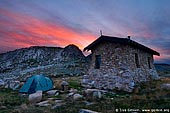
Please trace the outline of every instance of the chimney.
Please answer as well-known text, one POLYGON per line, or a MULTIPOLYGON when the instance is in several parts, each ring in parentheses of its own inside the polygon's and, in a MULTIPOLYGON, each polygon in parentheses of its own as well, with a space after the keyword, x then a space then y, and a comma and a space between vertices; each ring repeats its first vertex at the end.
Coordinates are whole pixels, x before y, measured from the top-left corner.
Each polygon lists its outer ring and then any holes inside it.
POLYGON ((130 39, 130 37, 132 36, 128 36, 129 41, 130 39))

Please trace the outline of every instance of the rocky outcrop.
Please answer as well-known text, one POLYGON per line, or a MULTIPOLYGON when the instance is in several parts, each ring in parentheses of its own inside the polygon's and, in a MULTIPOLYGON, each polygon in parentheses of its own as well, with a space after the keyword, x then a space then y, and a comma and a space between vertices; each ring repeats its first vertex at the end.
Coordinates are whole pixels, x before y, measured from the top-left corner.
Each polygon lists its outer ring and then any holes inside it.
POLYGON ((44 74, 56 76, 61 75, 79 75, 86 72, 86 68, 85 67, 87 66, 86 59, 82 52, 77 46, 73 45, 69 45, 64 48, 58 47, 51 47, 35 46, 27 48, 24 48, 9 52, 0 54, 0 78, 2 79, 9 78, 26 80, 23 78, 25 78, 30 75, 39 74, 44 74))
POLYGON ((0 64, 1 62, 0 68, 1 68, 0 72, 7 72, 12 71, 18 69, 25 69, 29 67, 35 67, 41 65, 46 65, 53 61, 54 59, 62 49, 63 48, 55 47, 46 47, 32 46, 34 47, 20 49, 13 51, 1 54, 0 55, 0 64))
POLYGON ((72 44, 67 46, 62 50, 61 54, 62 58, 62 60, 64 60, 68 61, 69 59, 69 61, 74 60, 79 60, 84 58, 84 55, 83 55, 81 50, 76 46, 72 44))

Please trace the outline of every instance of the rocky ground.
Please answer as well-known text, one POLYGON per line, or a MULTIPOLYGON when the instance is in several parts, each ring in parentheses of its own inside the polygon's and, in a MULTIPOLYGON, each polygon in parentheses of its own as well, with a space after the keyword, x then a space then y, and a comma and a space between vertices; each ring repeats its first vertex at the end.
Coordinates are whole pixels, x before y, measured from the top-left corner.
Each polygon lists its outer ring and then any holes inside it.
POLYGON ((18 94, 17 90, 14 91, 10 89, 6 89, 2 87, 1 86, 0 99, 0 113, 38 113, 36 112, 43 113, 84 113, 86 109, 87 110, 93 110, 86 112, 87 113, 94 113, 98 112, 103 113, 112 113, 117 112, 114 110, 118 110, 119 112, 124 109, 125 110, 136 109, 138 112, 145 109, 150 110, 156 110, 154 109, 161 110, 165 110, 168 112, 170 104, 170 78, 163 78, 145 83, 141 83, 140 86, 136 87, 133 93, 129 93, 117 91, 109 91, 94 89, 84 89, 80 84, 82 77, 83 76, 79 76, 77 77, 65 77, 64 80, 68 83, 68 87, 65 88, 65 91, 62 91, 61 84, 63 81, 62 77, 53 78, 55 88, 52 90, 47 92, 43 92, 43 94, 40 102, 33 103, 29 101, 28 97, 30 96, 28 95, 18 94))
MULTIPOLYGON (((170 102, 170 66, 163 64, 155 64, 156 68, 160 77, 159 79, 143 83, 136 85, 131 88, 129 93, 114 89, 107 90, 105 89, 93 89, 93 87, 83 87, 81 83, 86 76, 83 74, 87 71, 88 63, 90 57, 85 57, 79 49, 74 45, 69 45, 64 48, 52 47, 35 47, 25 48, 2 54, 0 54, 0 113, 50 113, 98 113, 96 112, 105 113, 109 113, 120 112, 130 110, 135 110, 130 112, 141 112, 141 110, 153 110, 147 112, 152 112, 157 109, 158 110, 169 110, 170 102), (33 96, 26 94, 19 94, 18 91, 21 86, 26 80, 30 76, 36 74, 44 74, 48 76, 53 79, 54 85, 54 89, 43 93, 39 92, 35 93, 36 98, 34 99, 32 98, 33 96), (62 90, 61 84, 66 84, 65 89, 66 90, 62 90)), ((105 75, 101 75, 104 79, 110 77, 105 75)), ((117 77, 117 78, 120 81, 125 81, 117 77)), ((127 83, 131 83, 129 80, 127 83)), ((117 86, 121 86, 118 83, 117 86)))

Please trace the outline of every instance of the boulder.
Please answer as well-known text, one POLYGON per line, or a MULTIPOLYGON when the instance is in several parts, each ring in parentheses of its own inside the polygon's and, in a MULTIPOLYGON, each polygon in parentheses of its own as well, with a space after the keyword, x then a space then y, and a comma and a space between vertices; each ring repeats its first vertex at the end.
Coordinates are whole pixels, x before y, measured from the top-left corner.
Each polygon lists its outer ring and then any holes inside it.
POLYGON ((68 87, 69 83, 65 81, 62 81, 60 85, 62 89, 62 91, 68 91, 68 87))
POLYGON ((73 96, 73 100, 78 100, 83 98, 83 96, 79 94, 74 94, 73 96))
POLYGON ((84 89, 85 96, 88 98, 96 98, 100 99, 102 96, 102 92, 105 93, 107 91, 96 89, 86 89, 85 91, 84 89))
POLYGON ((166 90, 170 90, 170 84, 166 83, 168 84, 163 84, 162 83, 161 88, 166 90))
POLYGON ((66 96, 69 97, 74 95, 73 91, 72 93, 70 93, 66 96))
POLYGON ((49 96, 57 95, 55 94, 59 91, 57 90, 50 90, 46 92, 49 96))
POLYGON ((76 89, 71 88, 69 91, 71 93, 77 93, 79 91, 76 89))
POLYGON ((91 94, 96 91, 98 91, 98 89, 87 89, 83 91, 86 92, 84 93, 88 95, 91 94))
POLYGON ((42 91, 37 91, 37 92, 29 95, 28 99, 30 104, 34 104, 41 101, 42 97, 42 91))
POLYGON ((48 103, 50 101, 47 100, 45 101, 43 101, 36 104, 37 105, 41 107, 44 107, 52 105, 48 103))
POLYGON ((86 109, 80 109, 79 113, 100 113, 98 112, 86 109))
POLYGON ((63 85, 64 86, 68 86, 70 84, 68 82, 64 81, 61 82, 61 87, 63 85))

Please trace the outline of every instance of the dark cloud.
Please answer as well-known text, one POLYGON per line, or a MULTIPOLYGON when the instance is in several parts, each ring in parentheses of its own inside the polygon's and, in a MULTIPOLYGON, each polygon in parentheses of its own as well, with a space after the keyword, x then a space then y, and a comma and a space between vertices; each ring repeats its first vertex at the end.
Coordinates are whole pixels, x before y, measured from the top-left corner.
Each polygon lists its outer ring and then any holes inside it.
POLYGON ((170 0, 139 0, 141 1, 133 0, 109 0, 105 1, 101 0, 94 1, 90 0, 83 1, 75 0, 69 0, 65 1, 61 0, 53 1, 40 0, 18 1, 17 0, 9 1, 2 0, 0 3, 0 39, 6 44, 0 43, 1 47, 0 51, 9 50, 16 47, 18 48, 26 46, 35 45, 56 45, 61 46, 64 44, 77 42, 75 43, 82 47, 88 44, 100 35, 98 30, 102 30, 104 35, 110 35, 124 37, 131 35, 133 40, 137 41, 147 46, 152 48, 161 53, 161 57, 155 61, 165 62, 169 62, 170 48, 169 34, 170 32, 170 6, 169 8, 170 0), (33 41, 36 39, 38 41, 33 41), (8 47, 5 45, 10 45, 8 47))

